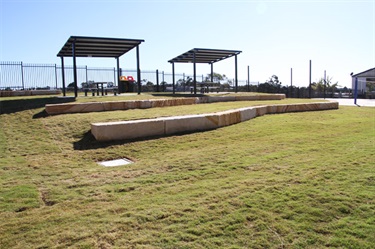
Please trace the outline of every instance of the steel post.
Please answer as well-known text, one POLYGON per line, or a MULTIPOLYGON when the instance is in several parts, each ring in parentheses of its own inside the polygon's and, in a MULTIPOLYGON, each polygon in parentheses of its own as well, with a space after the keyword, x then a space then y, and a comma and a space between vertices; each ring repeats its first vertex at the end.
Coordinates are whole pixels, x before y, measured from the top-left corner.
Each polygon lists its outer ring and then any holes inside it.
POLYGON ((138 96, 141 92, 141 76, 140 65, 139 50, 139 44, 136 48, 137 64, 137 73, 138 89, 138 96))
POLYGON ((312 92, 311 85, 311 61, 310 59, 309 68, 309 73, 310 71, 309 76, 309 98, 311 98, 311 90, 312 92))
POLYGON ((238 90, 238 77, 237 62, 237 55, 235 55, 235 91, 237 94, 238 90))
POLYGON ((156 73, 156 82, 157 84, 156 91, 159 92, 159 72, 157 68, 156 73))
POLYGON ((59 57, 61 58, 61 62, 62 76, 62 82, 63 92, 63 96, 66 96, 66 92, 65 81, 65 76, 64 61, 64 57, 59 57))
POLYGON ((357 101, 358 91, 358 79, 359 78, 355 77, 355 82, 354 97, 354 104, 357 105, 357 101))
POLYGON ((174 62, 172 62, 172 84, 173 94, 175 94, 175 69, 174 62))
POLYGON ((196 54, 194 50, 193 57, 193 80, 194 88, 194 92, 195 96, 197 94, 197 90, 196 77, 196 54))
POLYGON ((78 92, 77 77, 77 73, 76 58, 75 39, 72 44, 72 50, 73 62, 73 66, 74 82, 74 89, 75 97, 78 97, 78 92))

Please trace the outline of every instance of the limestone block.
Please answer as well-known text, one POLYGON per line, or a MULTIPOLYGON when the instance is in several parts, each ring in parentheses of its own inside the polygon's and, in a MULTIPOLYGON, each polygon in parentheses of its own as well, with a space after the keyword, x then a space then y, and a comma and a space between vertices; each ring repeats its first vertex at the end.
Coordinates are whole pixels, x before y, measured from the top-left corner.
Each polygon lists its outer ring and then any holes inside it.
POLYGON ((45 109, 47 113, 51 115, 56 114, 68 113, 72 113, 83 112, 81 113, 88 112, 93 112, 104 111, 104 107, 102 103, 100 102, 87 102, 89 103, 71 104, 49 104, 45 105, 45 109))
POLYGON ((235 100, 238 101, 250 101, 257 100, 260 98, 256 95, 252 96, 235 96, 235 100))
POLYGON ((270 114, 279 113, 283 113, 287 111, 290 111, 297 108, 296 105, 271 105, 267 106, 267 113, 270 114))
POLYGON ((32 90, 28 92, 30 93, 28 94, 33 95, 48 95, 61 94, 61 90, 32 90))
POLYGON ((12 91, 0 91, 0 97, 6 97, 15 96, 15 94, 14 96, 12 91))
POLYGON ((242 108, 238 109, 240 113, 241 117, 241 122, 249 120, 256 117, 257 116, 257 112, 256 107, 251 107, 249 108, 242 108))
POLYGON ((285 99, 285 94, 266 94, 262 95, 257 95, 259 100, 280 100, 285 99))
POLYGON ((131 101, 124 101, 124 110, 133 109, 135 109, 139 108, 139 104, 140 105, 139 101, 129 100, 131 101))
POLYGON ((160 107, 171 106, 171 104, 172 104, 170 100, 166 99, 158 99, 156 100, 150 100, 151 102, 152 108, 156 107, 160 107))
POLYGON ((140 100, 139 108, 143 109, 152 108, 152 104, 150 100, 140 100))
POLYGON ((103 102, 103 105, 104 111, 109 111, 120 110, 124 110, 125 108, 125 103, 122 101, 113 101, 109 102, 103 102))
POLYGON ((106 141, 130 139, 153 136, 169 135, 178 133, 200 131, 213 129, 234 124, 267 114, 268 113, 278 113, 302 111, 309 111, 335 109, 339 108, 337 102, 322 102, 320 103, 307 103, 283 105, 260 106, 243 108, 210 114, 192 115, 162 118, 131 121, 100 123, 91 124, 91 132, 98 141, 106 141))
POLYGON ((89 103, 84 103, 76 104, 72 105, 72 106, 69 111, 72 113, 76 113, 79 112, 83 113, 90 112, 97 112, 104 111, 104 107, 102 102, 87 102, 89 103))
POLYGON ((97 141, 109 141, 131 139, 145 137, 153 136, 157 136, 164 135, 164 123, 163 119, 152 119, 148 120, 123 121, 119 122, 97 123, 91 123, 91 132, 97 141))
POLYGON ((218 125, 220 127, 227 126, 241 122, 241 115, 239 110, 232 110, 230 111, 220 112, 216 114, 218 117, 219 122, 218 125))
POLYGON ((172 117, 164 118, 165 126, 165 134, 168 135, 179 133, 196 131, 200 131, 214 129, 218 127, 218 121, 211 117, 214 115, 209 115, 203 114, 201 115, 191 115, 172 117))
POLYGON ((178 100, 178 105, 191 105, 196 104, 197 98, 182 98, 178 100))
POLYGON ((262 116, 266 114, 267 114, 268 109, 267 106, 257 106, 256 109, 256 116, 262 116))

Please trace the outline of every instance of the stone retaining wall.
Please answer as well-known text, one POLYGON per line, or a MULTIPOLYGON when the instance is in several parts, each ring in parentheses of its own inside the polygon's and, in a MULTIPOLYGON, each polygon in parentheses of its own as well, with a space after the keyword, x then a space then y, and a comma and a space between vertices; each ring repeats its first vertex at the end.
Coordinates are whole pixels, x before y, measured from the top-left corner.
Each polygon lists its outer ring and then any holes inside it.
POLYGON ((0 97, 4 97, 21 96, 27 96, 46 95, 57 95, 61 94, 61 90, 19 90, 15 91, 0 91, 0 97))
POLYGON ((54 104, 46 105, 45 108, 46 112, 51 115, 63 114, 72 113, 84 113, 91 112, 112 111, 118 110, 139 109, 144 109, 149 108, 171 106, 188 105, 204 103, 209 103, 231 101, 238 101, 261 100, 280 100, 285 98, 284 94, 271 94, 269 95, 239 96, 217 96, 199 97, 181 98, 163 99, 141 100, 114 101, 102 102, 93 102, 66 104, 54 104))
POLYGON ((91 132, 97 141, 108 141, 132 139, 155 136, 171 135, 180 133, 210 130, 225 126, 227 126, 248 120, 262 115, 269 114, 292 112, 312 111, 338 109, 338 102, 320 102, 316 103, 288 104, 278 105, 260 106, 243 108, 221 112, 208 114, 192 115, 169 117, 163 118, 147 119, 131 121, 110 122, 104 123, 91 123, 91 132))

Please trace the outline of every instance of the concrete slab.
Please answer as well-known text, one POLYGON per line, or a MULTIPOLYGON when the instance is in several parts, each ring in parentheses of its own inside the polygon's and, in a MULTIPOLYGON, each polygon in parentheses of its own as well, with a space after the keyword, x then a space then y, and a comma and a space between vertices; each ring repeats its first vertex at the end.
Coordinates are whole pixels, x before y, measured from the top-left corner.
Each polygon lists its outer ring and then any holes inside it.
POLYGON ((98 162, 99 165, 106 167, 114 167, 127 165, 132 163, 134 162, 128 159, 123 158, 121 159, 117 159, 108 161, 98 162))
MULTIPOLYGON (((357 105, 354 104, 354 99, 352 98, 328 98, 324 99, 333 102, 337 102, 342 106, 355 106, 362 107, 360 106, 369 107, 375 107, 375 99, 357 99, 357 105)), ((322 99, 316 99, 319 100, 324 100, 322 99)))

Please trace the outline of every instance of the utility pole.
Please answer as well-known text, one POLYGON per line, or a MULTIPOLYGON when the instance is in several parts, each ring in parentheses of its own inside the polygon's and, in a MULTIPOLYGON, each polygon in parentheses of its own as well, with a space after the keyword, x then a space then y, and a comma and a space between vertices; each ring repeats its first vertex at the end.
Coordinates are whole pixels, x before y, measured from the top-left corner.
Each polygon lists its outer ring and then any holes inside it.
POLYGON ((250 89, 250 69, 248 65, 247 69, 248 73, 247 77, 248 75, 247 79, 248 77, 248 81, 247 90, 249 93, 250 89))
POLYGON ((290 91, 290 97, 292 97, 292 88, 293 90, 292 86, 293 72, 292 67, 291 69, 291 78, 290 91))
POLYGON ((311 98, 311 89, 312 91, 311 86, 311 61, 310 59, 309 73, 310 71, 309 76, 309 98, 311 98))
POLYGON ((326 97, 326 69, 324 72, 324 100, 326 97))

